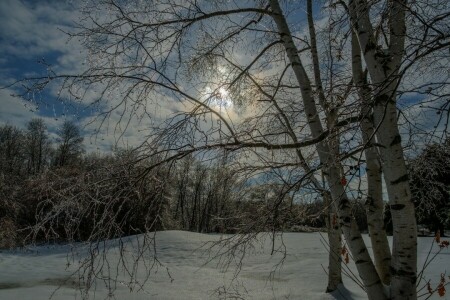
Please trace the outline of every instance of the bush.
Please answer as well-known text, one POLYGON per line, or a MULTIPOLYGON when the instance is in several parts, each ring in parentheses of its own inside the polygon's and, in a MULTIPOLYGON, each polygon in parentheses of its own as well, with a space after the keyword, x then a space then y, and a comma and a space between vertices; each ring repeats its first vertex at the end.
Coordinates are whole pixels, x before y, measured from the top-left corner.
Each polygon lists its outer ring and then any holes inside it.
POLYGON ((0 219, 0 249, 8 249, 17 247, 18 245, 19 240, 18 235, 18 229, 15 223, 11 218, 5 217, 0 219))

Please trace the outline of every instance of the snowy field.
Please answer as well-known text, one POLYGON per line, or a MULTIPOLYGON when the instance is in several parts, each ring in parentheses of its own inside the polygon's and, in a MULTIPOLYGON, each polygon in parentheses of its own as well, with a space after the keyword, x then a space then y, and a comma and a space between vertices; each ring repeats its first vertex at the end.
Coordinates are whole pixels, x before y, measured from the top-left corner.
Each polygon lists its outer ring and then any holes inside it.
MULTIPOLYGON (((85 265, 86 269, 102 270, 97 273, 97 277, 113 277, 113 280, 94 279, 89 295, 89 299, 278 299, 366 299, 364 292, 350 278, 344 277, 344 287, 331 295, 324 293, 327 282, 326 268, 328 255, 320 233, 283 233, 283 245, 279 239, 275 242, 275 253, 271 255, 272 245, 270 237, 246 249, 246 256, 242 261, 238 258, 232 261, 223 256, 221 260, 213 255, 228 248, 220 248, 207 252, 198 249, 205 249, 205 243, 229 236, 211 235, 177 231, 166 231, 156 233, 156 244, 157 264, 150 253, 144 253, 139 266, 134 265, 137 244, 143 245, 143 236, 133 237, 122 245, 124 261, 119 260, 120 241, 111 241, 106 244, 108 251, 105 256, 100 255, 93 265, 85 265), (143 288, 130 292, 130 282, 140 282, 143 288), (137 275, 132 281, 123 268, 124 263, 130 272, 135 269, 137 275), (149 279, 145 282, 145 270, 152 266, 149 279), (241 271, 236 275, 236 269, 242 262, 241 271), (280 260, 284 257, 283 265, 279 266, 280 260), (282 255, 286 246, 286 256, 282 255)), ((75 248, 64 246, 42 246, 21 250, 0 252, 0 300, 16 299, 31 300, 50 299, 82 299, 79 287, 79 279, 83 274, 76 271, 90 252, 86 246, 79 245, 75 248)), ((425 271, 425 277, 431 280, 432 286, 437 285, 441 273, 450 272, 450 249, 444 249, 432 262, 425 271)), ((421 269, 433 239, 424 237, 419 239, 419 269, 421 269)), ((350 262, 347 266, 351 272, 356 274, 354 265, 350 262)), ((432 299, 450 299, 449 292, 446 297, 440 298, 436 295, 432 299)), ((242 254, 241 248, 236 248, 237 257, 242 254)), ((433 246, 432 255, 438 248, 433 246)))

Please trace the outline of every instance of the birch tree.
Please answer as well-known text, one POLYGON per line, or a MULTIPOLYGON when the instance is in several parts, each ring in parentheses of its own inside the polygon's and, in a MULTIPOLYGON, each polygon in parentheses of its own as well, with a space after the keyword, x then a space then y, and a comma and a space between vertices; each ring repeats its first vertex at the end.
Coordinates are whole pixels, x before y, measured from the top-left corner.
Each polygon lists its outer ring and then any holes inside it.
POLYGON ((362 69, 360 49, 356 37, 355 33, 352 33, 352 63, 353 79, 358 91, 358 95, 361 102, 361 114, 363 119, 361 121, 362 141, 369 148, 365 149, 367 179, 368 188, 366 206, 368 223, 376 267, 382 282, 388 286, 390 283, 390 269, 391 254, 384 225, 383 213, 384 205, 382 191, 382 175, 381 166, 378 153, 374 146, 375 142, 375 130, 373 122, 373 115, 370 102, 371 94, 371 90, 365 78, 365 74, 362 69))
MULTIPOLYGON (((144 142, 139 145, 143 160, 153 156, 164 157, 153 167, 194 154, 212 159, 226 151, 236 153, 243 170, 254 175, 282 170, 280 177, 292 188, 301 188, 308 179, 328 198, 355 262, 369 299, 415 297, 416 255, 416 227, 397 120, 396 93, 400 80, 400 67, 405 60, 406 23, 407 3, 403 1, 386 1, 382 22, 387 29, 388 50, 377 47, 380 35, 372 22, 367 1, 330 2, 330 7, 343 4, 343 28, 354 32, 353 55, 326 78, 332 80, 341 75, 354 81, 327 93, 318 51, 312 0, 307 2, 307 14, 303 15, 293 8, 302 4, 273 0, 239 3, 199 1, 116 1, 88 2, 83 8, 84 18, 71 38, 80 40, 88 53, 85 72, 81 74, 57 74, 48 67, 48 74, 39 78, 29 78, 24 97, 56 82, 74 98, 83 99, 86 90, 97 89, 100 95, 94 99, 85 99, 86 104, 102 109, 95 119, 102 126, 118 115, 116 123, 126 120, 123 131, 135 121, 148 126, 144 142), (381 166, 387 187, 394 224, 394 245, 392 251, 392 261, 387 274, 388 256, 385 241, 373 240, 383 252, 375 251, 375 266, 354 220, 348 193, 349 186, 343 180, 343 161, 362 151, 366 152, 369 183, 369 206, 372 231, 379 229, 380 179, 379 166, 381 166), (344 147, 342 140, 348 127, 357 128, 360 121, 363 134, 361 139, 344 147), (149 113, 156 104, 165 109, 158 117, 149 113), (387 284, 391 276, 391 293, 385 293, 382 281, 387 284), (360 94, 355 104, 352 94, 353 84, 360 94), (314 177, 323 172, 325 184, 319 184, 314 177), (297 18, 306 18, 307 27, 302 28, 297 18), (368 70, 367 85, 362 68, 365 64, 368 70), (295 180, 285 180, 290 173, 295 173, 295 180), (309 39, 303 35, 302 29, 309 33, 309 39), (374 122, 368 122, 373 110, 374 122), (362 53, 364 60, 358 59, 358 53, 362 53)), ((407 58, 424 57, 432 52, 422 51, 407 58)), ((346 44, 346 34, 342 33, 339 38, 346 44)), ((434 49, 441 48, 438 37, 434 49)))
POLYGON ((59 138, 59 143, 57 147, 55 160, 55 164, 60 167, 75 163, 80 157, 80 155, 83 151, 83 147, 82 143, 84 139, 81 134, 80 130, 74 122, 70 121, 65 121, 62 125, 58 132, 59 138))
POLYGON ((400 65, 404 54, 406 31, 405 9, 406 1, 394 1, 390 2, 389 21, 389 39, 386 50, 379 45, 369 16, 369 7, 367 1, 349 1, 349 10, 352 28, 355 32, 374 86, 374 121, 377 127, 376 136, 381 146, 380 150, 385 180, 387 186, 394 229, 392 258, 390 267, 392 276, 391 295, 393 299, 416 299, 417 253, 417 231, 414 208, 411 197, 406 166, 397 121, 397 115, 395 91, 398 86, 400 65))
MULTIPOLYGON (((320 141, 316 146, 319 158, 324 167, 327 181, 329 185, 334 204, 338 212, 340 224, 345 237, 348 242, 350 250, 355 260, 358 271, 362 279, 368 295, 370 299, 381 299, 385 298, 382 285, 362 238, 361 234, 351 214, 349 200, 346 195, 345 191, 340 183, 340 172, 339 163, 333 155, 329 145, 324 141, 320 141)), ((298 50, 294 42, 289 28, 278 1, 272 0, 270 3, 273 17, 286 50, 286 54, 289 60, 296 78, 298 82, 306 115, 311 133, 313 137, 319 137, 324 131, 312 92, 311 82, 305 70, 301 60, 298 54, 298 50)))

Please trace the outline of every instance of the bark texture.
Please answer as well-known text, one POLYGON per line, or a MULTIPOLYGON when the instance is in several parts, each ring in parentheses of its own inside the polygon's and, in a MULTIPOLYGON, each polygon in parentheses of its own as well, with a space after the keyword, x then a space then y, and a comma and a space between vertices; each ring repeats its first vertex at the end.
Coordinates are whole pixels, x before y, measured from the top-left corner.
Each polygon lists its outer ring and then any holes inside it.
POLYGON ((403 57, 406 27, 405 26, 405 16, 406 0, 390 1, 390 28, 388 49, 381 49, 377 43, 369 16, 369 8, 366 0, 349 0, 349 6, 350 16, 353 29, 357 35, 374 88, 374 123, 377 128, 376 133, 377 140, 380 145, 380 153, 383 172, 388 192, 393 224, 393 243, 391 267, 391 299, 416 299, 417 255, 417 228, 416 224, 414 206, 411 200, 411 194, 401 140, 397 122, 396 94, 400 64, 403 57))
POLYGON ((366 204, 367 219, 376 269, 382 281, 385 285, 390 285, 390 272, 391 254, 386 232, 384 227, 383 210, 384 206, 382 192, 382 172, 378 152, 374 145, 375 139, 375 131, 373 123, 373 111, 371 107, 371 90, 368 86, 363 73, 361 59, 361 51, 357 39, 356 34, 352 32, 352 60, 353 80, 358 91, 358 95, 360 99, 362 120, 361 121, 361 128, 364 146, 366 145, 365 153, 366 159, 366 172, 368 188, 366 204))
MULTIPOLYGON (((340 225, 355 261, 358 271, 365 286, 369 299, 385 299, 382 285, 360 233, 352 216, 350 208, 350 203, 340 182, 340 171, 338 163, 331 155, 329 146, 324 140, 316 145, 320 160, 324 167, 323 169, 328 183, 330 187, 333 203, 338 211, 340 225)), ((288 25, 277 0, 271 0, 270 4, 272 12, 272 16, 276 24, 288 57, 297 80, 300 86, 300 90, 306 113, 309 126, 313 137, 319 137, 323 132, 323 128, 317 110, 312 91, 311 84, 299 56, 288 25)))
POLYGON ((327 221, 327 232, 329 244, 329 251, 328 282, 326 292, 331 292, 335 291, 342 282, 342 266, 341 251, 342 247, 341 234, 341 230, 339 226, 338 217, 334 205, 332 205, 332 197, 328 192, 323 194, 325 205, 326 203, 328 216, 327 221))

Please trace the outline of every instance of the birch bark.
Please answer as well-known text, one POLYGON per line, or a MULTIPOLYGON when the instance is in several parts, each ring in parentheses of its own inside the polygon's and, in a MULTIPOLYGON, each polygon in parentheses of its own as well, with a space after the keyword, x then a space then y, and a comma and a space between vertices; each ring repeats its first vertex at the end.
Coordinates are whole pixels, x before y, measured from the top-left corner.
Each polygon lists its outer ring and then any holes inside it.
POLYGON ((326 292, 332 292, 338 289, 338 285, 342 283, 341 248, 342 250, 341 231, 337 219, 337 215, 335 207, 332 202, 332 196, 328 193, 323 193, 324 202, 327 208, 327 231, 329 246, 329 255, 328 278, 328 282, 326 292))
POLYGON ((373 145, 375 141, 375 132, 373 124, 373 113, 370 102, 371 92, 364 77, 361 60, 361 51, 357 39, 356 34, 352 32, 352 63, 353 79, 354 83, 357 88, 361 104, 361 114, 363 118, 361 122, 361 126, 363 141, 367 148, 365 149, 366 163, 366 174, 368 187, 366 205, 367 219, 374 257, 375 266, 382 281, 385 285, 390 285, 390 271, 391 255, 386 232, 384 228, 383 210, 384 206, 382 192, 382 172, 380 164, 378 152, 373 145))
POLYGON ((388 192, 393 224, 393 243, 391 267, 391 299, 416 299, 417 255, 417 230, 414 207, 412 203, 407 171, 397 121, 396 98, 395 94, 399 79, 399 70, 404 51, 405 35, 406 30, 405 19, 406 0, 389 1, 390 15, 390 37, 388 49, 383 50, 378 46, 374 36, 372 25, 369 16, 369 8, 366 0, 350 0, 348 5, 353 29, 357 34, 360 47, 362 49, 367 67, 374 86, 374 120, 377 127, 376 136, 380 146, 380 153, 384 176, 388 192))
MULTIPOLYGON (((352 217, 349 202, 344 189, 340 183, 340 173, 337 163, 330 153, 330 149, 326 142, 322 141, 316 146, 320 160, 324 167, 324 172, 330 188, 333 202, 337 209, 339 216, 341 227, 355 261, 359 273, 365 286, 369 299, 386 299, 381 282, 354 220, 352 217)), ((272 12, 272 16, 276 24, 286 51, 286 53, 300 87, 301 94, 309 126, 313 137, 320 136, 323 132, 323 128, 317 110, 313 95, 310 81, 302 64, 285 18, 277 0, 271 0, 270 5, 272 12)))

